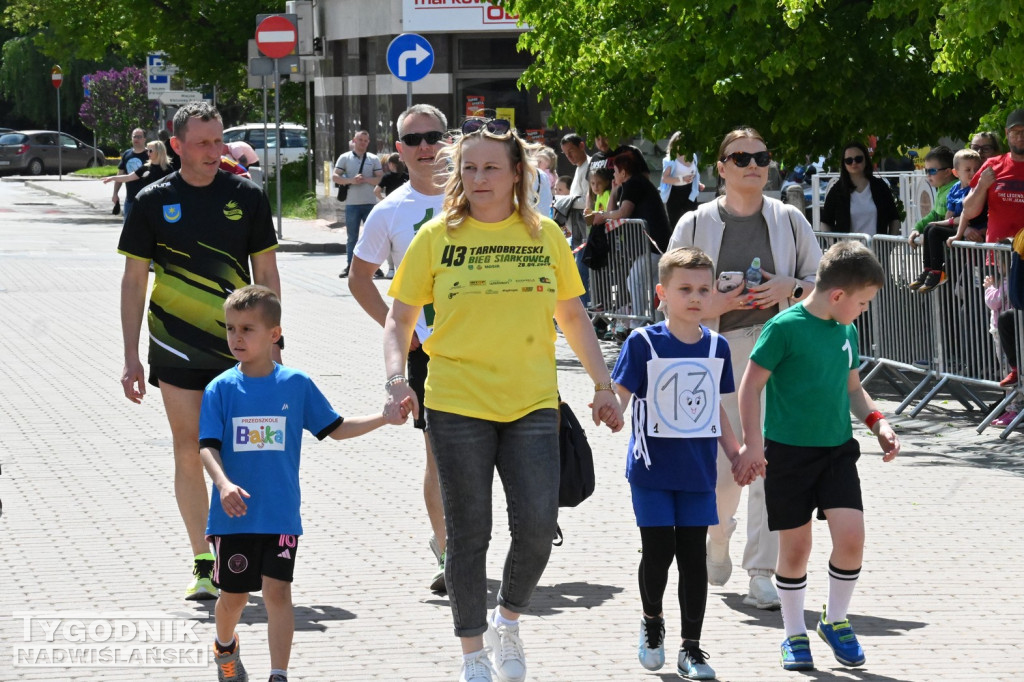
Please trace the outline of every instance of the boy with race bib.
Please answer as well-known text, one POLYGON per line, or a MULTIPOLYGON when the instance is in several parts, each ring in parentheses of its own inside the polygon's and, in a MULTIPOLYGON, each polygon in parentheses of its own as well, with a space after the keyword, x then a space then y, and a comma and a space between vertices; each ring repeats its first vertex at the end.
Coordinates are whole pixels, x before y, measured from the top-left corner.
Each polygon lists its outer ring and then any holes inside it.
POLYGON ((659 282, 655 288, 664 308, 667 321, 635 330, 625 341, 612 376, 623 411, 632 396, 632 427, 626 471, 642 543, 639 583, 643 612, 637 654, 643 668, 656 671, 665 665, 663 599, 673 558, 677 561, 682 628, 677 673, 688 679, 714 679, 715 675, 699 645, 708 592, 705 546, 707 527, 718 522, 716 500, 717 448, 720 443, 731 462, 739 461, 739 445, 720 404, 720 394, 735 391, 728 344, 722 336, 699 324, 712 293, 714 266, 710 258, 696 247, 672 249, 659 260, 659 282))

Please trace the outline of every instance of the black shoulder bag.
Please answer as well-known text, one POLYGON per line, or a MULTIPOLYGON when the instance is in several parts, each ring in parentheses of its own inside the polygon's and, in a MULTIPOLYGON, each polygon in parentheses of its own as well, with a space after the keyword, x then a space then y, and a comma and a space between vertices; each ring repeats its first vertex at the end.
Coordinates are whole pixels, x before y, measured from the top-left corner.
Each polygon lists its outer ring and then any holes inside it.
MULTIPOLYGON (((348 192, 350 185, 345 185, 337 184, 337 199, 340 203, 346 201, 348 192)), ((359 169, 358 174, 362 174, 364 164, 366 160, 367 154, 364 154, 359 169)))

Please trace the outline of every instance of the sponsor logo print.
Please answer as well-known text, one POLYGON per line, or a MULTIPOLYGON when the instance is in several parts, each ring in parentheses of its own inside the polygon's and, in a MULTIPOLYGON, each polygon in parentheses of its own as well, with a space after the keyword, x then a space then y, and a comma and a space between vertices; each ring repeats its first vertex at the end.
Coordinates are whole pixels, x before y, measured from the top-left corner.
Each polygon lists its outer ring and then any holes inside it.
POLYGON ((291 559, 290 549, 285 549, 285 550, 277 555, 279 558, 290 559, 291 559))
POLYGON ((266 417, 237 417, 232 419, 232 424, 234 436, 233 443, 234 452, 269 450, 284 450, 287 418, 282 416, 268 416, 266 417))
POLYGON ((248 568, 248 558, 241 554, 233 554, 228 561, 228 567, 231 572, 238 574, 243 572, 248 568))
POLYGON ((241 219, 243 215, 243 211, 238 206, 235 201, 230 201, 224 206, 223 213, 228 220, 237 221, 241 219))

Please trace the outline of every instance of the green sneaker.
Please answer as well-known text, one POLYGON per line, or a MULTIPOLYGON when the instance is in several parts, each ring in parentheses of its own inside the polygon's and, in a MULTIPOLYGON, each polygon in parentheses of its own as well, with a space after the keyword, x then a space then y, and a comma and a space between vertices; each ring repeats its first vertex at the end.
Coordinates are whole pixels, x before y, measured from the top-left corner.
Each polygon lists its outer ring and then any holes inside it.
POLYGON ((446 553, 442 552, 440 555, 438 566, 431 579, 430 588, 433 591, 442 593, 446 592, 445 573, 445 565, 446 553))
POLYGON ((219 592, 212 582, 210 577, 212 573, 215 560, 214 554, 207 553, 195 557, 193 574, 194 578, 186 590, 185 599, 194 601, 203 600, 213 600, 218 598, 219 592))

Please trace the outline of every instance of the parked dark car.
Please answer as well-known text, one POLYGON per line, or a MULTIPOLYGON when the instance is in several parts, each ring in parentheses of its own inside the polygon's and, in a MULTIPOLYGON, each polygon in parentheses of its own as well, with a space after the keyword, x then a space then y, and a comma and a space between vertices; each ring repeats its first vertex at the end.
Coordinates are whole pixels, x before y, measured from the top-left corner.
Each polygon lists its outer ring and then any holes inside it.
POLYGON ((54 131, 29 130, 4 133, 0 137, 0 174, 17 174, 40 175, 46 172, 58 173, 58 138, 60 142, 61 169, 66 173, 97 165, 105 165, 105 158, 102 151, 86 144, 72 136, 54 131))

